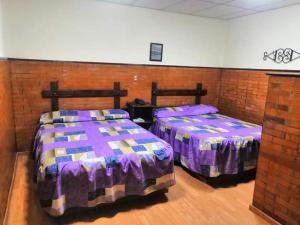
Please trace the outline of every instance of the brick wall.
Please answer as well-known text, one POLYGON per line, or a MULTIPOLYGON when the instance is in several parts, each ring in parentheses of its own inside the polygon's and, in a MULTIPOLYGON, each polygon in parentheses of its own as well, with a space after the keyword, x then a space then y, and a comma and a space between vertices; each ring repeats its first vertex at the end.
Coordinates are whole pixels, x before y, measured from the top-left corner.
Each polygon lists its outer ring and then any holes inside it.
MULTIPOLYGON (((102 88, 112 88, 113 82, 119 80, 122 87, 128 89, 129 93, 128 97, 122 98, 122 106, 137 97, 150 101, 151 82, 156 80, 161 88, 195 88, 197 82, 202 82, 208 91, 208 96, 203 98, 203 103, 215 105, 219 107, 221 113, 248 121, 261 124, 264 110, 267 88, 268 76, 265 75, 265 71, 235 70, 225 69, 223 70, 215 69, 171 67, 147 66, 140 66, 79 63, 72 63, 41 61, 10 60, 11 77, 13 86, 13 93, 18 151, 31 150, 31 140, 35 131, 39 115, 43 112, 50 110, 50 100, 42 99, 40 94, 42 89, 49 89, 49 82, 52 80, 59 80, 61 88, 85 89, 102 88), (138 74, 138 80, 134 82, 134 74, 138 74)), ((113 99, 100 98, 98 99, 62 99, 60 102, 63 109, 71 109, 112 108, 113 99)), ((192 104, 194 99, 191 97, 158 97, 158 105, 173 105, 192 104)))
POLYGON ((15 157, 15 135, 13 117, 11 87, 8 66, 8 62, 2 59, 0 62, 0 115, 0 144, 0 169, 1 173, 0 178, 0 224, 2 224, 6 207, 8 196, 9 189, 11 181, 13 164, 15 157))
POLYGON ((280 77, 270 76, 269 85, 263 126, 262 145, 261 145, 253 203, 254 206, 277 220, 283 224, 289 224, 300 225, 300 77, 296 78, 292 77, 280 77))
MULTIPOLYGON (((114 81, 120 81, 122 88, 128 89, 128 97, 122 98, 121 102, 122 106, 138 97, 150 102, 151 88, 151 81, 157 81, 160 88, 196 88, 196 83, 201 82, 208 91, 208 95, 203 98, 203 103, 217 106, 218 102, 221 70, 217 69, 186 68, 176 67, 140 66, 113 65, 103 64, 75 63, 52 62, 42 61, 33 61, 11 60, 10 64, 13 92, 14 108, 18 151, 31 150, 32 139, 34 135, 38 119, 41 113, 50 110, 50 100, 40 98, 42 89, 49 89, 49 82, 52 80, 58 80, 61 88, 66 89, 112 89, 114 81), (133 73, 138 75, 138 80, 134 81, 133 73)), ((62 109, 80 109, 113 108, 113 98, 86 99, 64 99, 59 102, 62 109)), ((193 97, 158 97, 158 105, 174 105, 191 104, 195 101, 193 97)))
MULTIPOLYGON (((112 65, 106 64, 73 63, 38 61, 11 60, 9 63, 12 87, 12 95, 14 106, 15 123, 18 151, 30 150, 38 119, 41 113, 50 110, 50 100, 42 99, 41 94, 42 89, 49 89, 49 81, 58 79, 61 88, 72 89, 111 89, 114 81, 120 81, 122 88, 128 89, 129 95, 121 101, 122 106, 137 97, 150 101, 151 82, 156 80, 161 88, 195 88, 197 82, 202 82, 209 95, 203 98, 203 103, 218 106, 221 113, 255 123, 264 123, 263 136, 253 203, 254 206, 262 210, 284 224, 299 224, 300 218, 299 212, 300 202, 300 165, 299 161, 300 153, 300 110, 299 106, 300 94, 300 78, 287 78, 269 77, 265 75, 265 71, 246 70, 190 68, 149 66, 112 65), (138 74, 138 80, 134 82, 134 74, 138 74), (267 103, 265 99, 268 91, 267 103), (268 80, 270 85, 268 90, 268 80), (264 115, 266 102, 266 111, 264 115)), ((5 146, 1 148, 0 159, 10 155, 14 148, 14 135, 12 118, 10 89, 7 62, 0 62, 0 88, 1 104, 0 111, 3 115, 0 122, 3 128, 0 134, 0 140, 5 146)), ((113 107, 113 99, 99 98, 97 99, 67 99, 59 101, 62 109, 80 109, 109 108, 113 107)), ((192 97, 159 97, 158 105, 173 105, 192 104, 194 100, 192 97)), ((1 170, 5 169, 7 161, 0 166, 1 170)))
POLYGON ((265 71, 245 70, 239 70, 226 69, 222 70, 221 83, 221 88, 219 100, 219 108, 223 114, 258 124, 262 124, 264 112, 266 95, 267 91, 268 82, 268 78, 265 71))

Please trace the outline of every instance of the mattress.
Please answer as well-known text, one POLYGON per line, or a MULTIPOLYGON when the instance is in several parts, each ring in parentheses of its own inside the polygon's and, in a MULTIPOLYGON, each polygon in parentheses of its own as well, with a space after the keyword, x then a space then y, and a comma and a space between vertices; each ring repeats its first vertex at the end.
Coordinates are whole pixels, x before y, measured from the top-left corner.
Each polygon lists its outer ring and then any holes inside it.
POLYGON ((159 109, 155 114, 155 121, 151 129, 154 134, 168 142, 173 147, 174 153, 174 159, 179 162, 185 167, 191 171, 207 177, 217 177, 224 174, 230 175, 256 168, 261 138, 262 127, 258 125, 250 123, 216 113, 219 110, 210 106, 200 105, 190 109, 182 107, 168 108, 159 109))
POLYGON ((35 138, 34 150, 35 162, 35 173, 40 201, 46 212, 53 216, 62 216, 67 209, 75 207, 93 207, 101 203, 113 202, 120 198, 131 195, 145 195, 158 190, 167 188, 175 184, 172 147, 167 143, 129 120, 127 112, 120 110, 92 110, 90 111, 60 111, 43 114, 40 121, 40 126, 35 138))

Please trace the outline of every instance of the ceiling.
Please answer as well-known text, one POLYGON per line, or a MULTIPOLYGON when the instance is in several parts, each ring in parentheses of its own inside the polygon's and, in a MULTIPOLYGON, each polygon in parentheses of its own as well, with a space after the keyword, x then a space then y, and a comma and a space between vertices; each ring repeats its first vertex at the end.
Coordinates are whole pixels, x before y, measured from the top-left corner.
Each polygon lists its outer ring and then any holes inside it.
POLYGON ((221 19, 225 20, 245 16, 252 14, 293 5, 300 4, 300 0, 100 0, 102 1, 133 6, 138 7, 147 8, 177 13, 186 14, 203 17, 207 17, 221 19))

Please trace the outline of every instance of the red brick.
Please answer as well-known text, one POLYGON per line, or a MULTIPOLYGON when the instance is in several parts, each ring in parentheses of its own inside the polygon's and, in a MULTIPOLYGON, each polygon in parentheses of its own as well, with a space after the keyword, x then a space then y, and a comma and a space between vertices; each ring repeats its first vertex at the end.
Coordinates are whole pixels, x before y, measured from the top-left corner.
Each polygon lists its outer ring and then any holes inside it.
MULTIPOLYGON (((160 88, 196 88, 196 83, 201 82, 208 91, 208 95, 202 98, 204 104, 218 105, 218 100, 221 76, 221 69, 216 69, 146 66, 117 65, 90 63, 72 63, 37 61, 32 61, 12 60, 10 64, 12 82, 17 140, 19 151, 31 150, 31 144, 37 122, 41 113, 50 110, 50 101, 47 99, 42 99, 40 94, 43 89, 49 89, 49 82, 52 80, 58 80, 61 88, 76 89, 103 89, 112 88, 114 81, 121 81, 121 87, 128 90, 128 96, 121 100, 122 107, 127 103, 125 102, 134 100, 137 96, 149 102, 151 97, 151 81, 157 81, 160 88), (133 81, 133 74, 138 74, 138 82, 133 81)), ((91 98, 89 99, 64 99, 60 100, 60 105, 62 109, 81 109, 104 108, 113 108, 113 98, 91 98)), ((158 97, 158 105, 176 105, 191 104, 195 101, 193 97, 158 97)))
POLYGON ((13 166, 15 158, 16 145, 15 140, 15 136, 14 121, 12 105, 11 81, 9 73, 9 66, 7 60, 0 60, 0 115, 0 144, 0 172, 1 170, 0 181, 1 188, 0 197, 0 224, 3 224, 5 210, 7 203, 9 190, 12 178, 13 166))
POLYGON ((300 114, 297 105, 299 102, 298 98, 295 98, 294 91, 297 90, 295 83, 300 80, 299 78, 277 77, 270 77, 269 82, 269 91, 267 97, 266 111, 263 126, 263 135, 260 153, 260 157, 257 172, 258 174, 255 185, 255 192, 253 202, 262 210, 283 224, 295 224, 299 225, 300 217, 300 212, 299 208, 300 204, 300 173, 300 165, 299 160, 295 160, 300 151, 300 114), (275 204, 272 197, 275 196, 275 204), (278 119, 273 119, 269 117, 275 117, 278 119), (283 124, 279 123, 283 120, 283 124), (262 194, 265 197, 262 199, 262 194))
POLYGON ((236 70, 226 69, 222 71, 221 86, 219 101, 219 107, 222 113, 231 116, 245 120, 251 122, 262 124, 263 120, 264 111, 267 91, 268 81, 268 77, 264 71, 254 71, 236 70))

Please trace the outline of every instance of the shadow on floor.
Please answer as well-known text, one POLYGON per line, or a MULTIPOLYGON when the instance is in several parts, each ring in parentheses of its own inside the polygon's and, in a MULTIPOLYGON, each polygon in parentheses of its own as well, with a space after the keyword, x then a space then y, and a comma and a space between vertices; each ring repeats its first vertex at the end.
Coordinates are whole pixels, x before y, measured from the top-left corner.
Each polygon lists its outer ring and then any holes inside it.
POLYGON ((235 186, 241 183, 247 183, 253 180, 255 180, 256 174, 256 169, 249 170, 239 174, 231 175, 222 175, 218 177, 214 178, 205 177, 191 171, 186 168, 179 163, 175 163, 175 165, 181 167, 183 170, 196 179, 200 180, 200 181, 205 183, 214 188, 227 188, 235 186))
POLYGON ((79 222, 77 221, 86 222, 92 222, 100 218, 111 218, 115 216, 119 213, 126 212, 133 210, 140 209, 144 209, 157 204, 163 203, 168 201, 168 200, 165 194, 161 192, 156 192, 158 193, 153 193, 147 196, 139 197, 128 197, 115 201, 117 202, 102 204, 93 208, 77 208, 69 210, 61 217, 57 218, 51 218, 58 224, 69 224, 73 222, 79 222))

